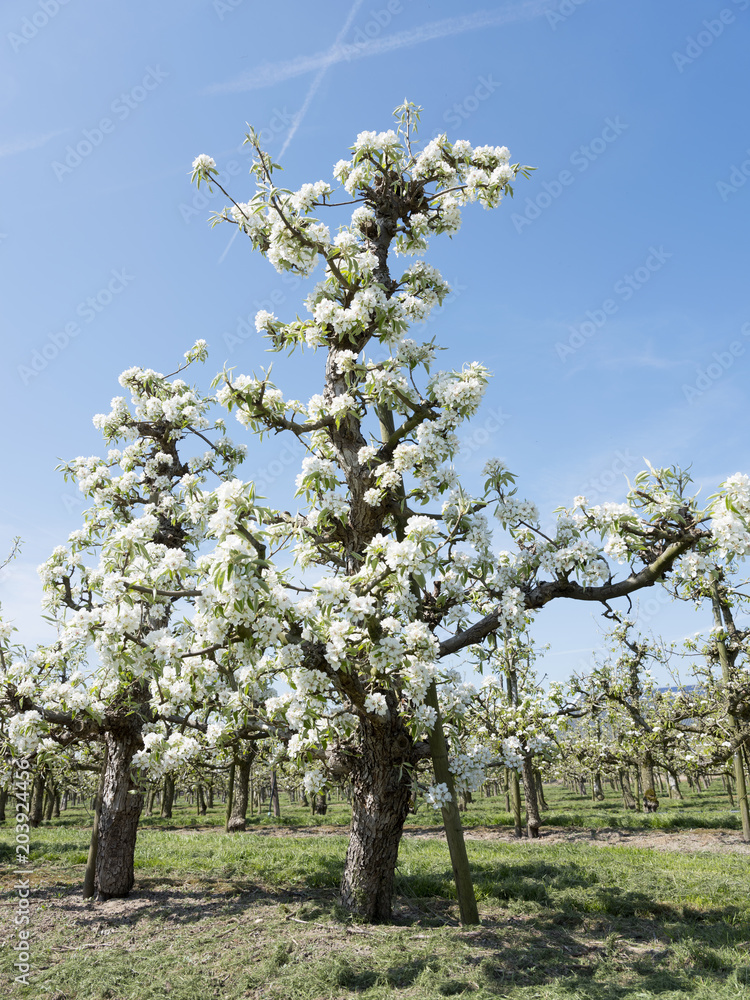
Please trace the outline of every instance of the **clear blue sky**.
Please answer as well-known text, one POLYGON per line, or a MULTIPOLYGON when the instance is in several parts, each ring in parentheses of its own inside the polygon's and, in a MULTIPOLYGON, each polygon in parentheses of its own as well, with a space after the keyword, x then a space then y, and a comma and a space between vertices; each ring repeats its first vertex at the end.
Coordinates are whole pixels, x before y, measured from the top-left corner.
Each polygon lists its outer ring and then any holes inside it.
MULTIPOLYGON (((731 472, 747 471, 750 353, 747 246, 750 162, 747 96, 750 2, 559 0, 457 5, 446 0, 375 0, 261 4, 248 0, 132 0, 119 4, 80 0, 5 0, 0 11, 0 171, 4 195, 0 209, 3 479, 0 501, 0 553, 20 534, 26 542, 22 556, 0 581, 0 599, 29 642, 38 637, 36 567, 78 524, 83 503, 54 469, 59 460, 103 451, 90 417, 107 408, 121 370, 136 363, 169 372, 197 337, 207 339, 211 353, 205 381, 226 361, 248 371, 267 361, 260 338, 235 335, 261 306, 285 317, 302 310, 302 295, 225 228, 210 231, 204 220, 222 201, 194 204, 188 169, 197 153, 210 153, 222 168, 237 170, 229 183, 239 201, 251 193, 241 142, 246 121, 263 131, 270 151, 281 158, 289 187, 326 177, 360 130, 389 128, 391 110, 406 97, 424 106, 423 133, 509 146, 513 159, 538 169, 497 212, 468 208, 461 232, 429 255, 456 290, 430 328, 444 346, 443 367, 481 359, 495 375, 462 465, 470 485, 488 456, 497 455, 519 474, 520 490, 547 512, 583 493, 592 501, 621 498, 645 455, 653 464, 689 463, 706 494, 731 472)), ((598 639, 592 608, 546 608, 535 632, 553 647, 542 668, 556 678, 579 666, 598 639)), ((252 448, 246 469, 275 501, 289 508, 297 457, 278 440, 252 448)), ((278 384, 292 397, 313 391, 314 365, 276 358, 278 384)), ((674 638, 706 623, 653 604, 649 625, 674 638)))

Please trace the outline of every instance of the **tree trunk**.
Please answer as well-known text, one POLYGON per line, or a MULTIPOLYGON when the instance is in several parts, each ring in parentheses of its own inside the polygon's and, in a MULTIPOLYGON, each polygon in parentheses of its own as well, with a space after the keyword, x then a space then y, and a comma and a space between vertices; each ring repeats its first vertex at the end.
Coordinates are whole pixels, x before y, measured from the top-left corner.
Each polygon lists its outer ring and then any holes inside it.
POLYGON ((603 801, 605 798, 602 785, 602 777, 600 772, 596 772, 593 776, 592 783, 594 801, 603 801))
POLYGON ((9 791, 5 788, 0 788, 0 822, 5 822, 6 818, 6 807, 9 791))
POLYGON ((513 769, 510 775, 510 781, 511 801, 514 818, 514 825, 515 835, 518 839, 522 837, 522 825, 521 802, 520 783, 517 771, 513 769))
POLYGON ((619 779, 623 800, 624 808, 628 810, 635 810, 637 807, 630 783, 629 777, 624 770, 619 770, 619 779))
POLYGON ((549 811, 549 807, 545 798, 542 778, 539 770, 535 770, 535 778, 537 793, 537 797, 540 809, 543 811, 549 811))
POLYGON ((522 767, 524 794, 526 810, 527 830, 529 839, 537 839, 539 835, 539 829, 541 822, 539 813, 532 756, 531 754, 524 754, 522 758, 522 767))
POLYGON ((324 790, 312 796, 312 815, 326 815, 328 806, 326 790, 324 790))
POLYGON ((52 779, 48 781, 44 805, 44 817, 45 821, 51 821, 53 815, 55 802, 56 792, 52 779))
POLYGON ((141 734, 142 720, 138 714, 132 714, 122 719, 120 727, 106 733, 107 756, 100 818, 96 870, 96 886, 100 900, 128 895, 134 883, 134 856, 138 822, 143 804, 143 794, 133 775, 131 765, 133 755, 144 746, 141 734))
POLYGON ((209 810, 214 808, 214 787, 212 783, 207 786, 207 807, 209 810))
POLYGON ((161 816, 165 818, 172 818, 172 811, 174 803, 175 791, 175 783, 173 775, 166 775, 164 781, 163 795, 161 809, 161 816))
POLYGON ((247 819, 249 785, 253 756, 249 754, 236 762, 232 810, 227 823, 227 832, 233 833, 245 831, 247 819))
POLYGON ((231 818, 233 806, 234 790, 236 770, 236 765, 233 760, 229 768, 228 780, 226 796, 225 827, 225 831, 229 833, 229 822, 231 818))
POLYGON ((31 801, 29 811, 29 825, 32 827, 37 827, 41 824, 43 817, 44 783, 44 776, 42 772, 37 772, 33 780, 31 801))
POLYGON ((677 799, 682 800, 683 796, 680 788, 678 776, 672 772, 668 772, 668 783, 670 790, 670 794, 673 793, 677 799))
POLYGON ((102 799, 103 795, 107 756, 106 745, 105 747, 99 779, 98 789, 95 801, 94 815, 87 862, 85 871, 82 896, 85 900, 94 896, 96 884, 96 863, 98 851, 99 831, 102 799))
POLYGON ((655 782, 653 764, 650 758, 647 758, 640 767, 641 789, 641 795, 644 795, 650 790, 655 793, 655 782))
POLYGON ((201 784, 198 784, 196 790, 196 801, 197 811, 199 815, 205 815, 207 810, 203 789, 201 784))
POLYGON ((457 801, 454 779, 449 766, 448 748, 444 732, 436 685, 433 680, 426 693, 425 704, 433 708, 435 712, 435 721, 429 733, 429 742, 436 784, 446 784, 449 792, 448 800, 441 810, 449 850, 459 906, 461 924, 479 924, 479 917, 457 801))
POLYGON ((271 800, 271 804, 274 817, 279 818, 281 816, 278 790, 277 775, 275 769, 272 774, 271 800))
POLYGON ((358 752, 351 757, 352 813, 350 836, 341 888, 341 903, 352 912, 370 922, 388 921, 391 917, 396 862, 404 823, 408 813, 411 790, 411 774, 408 765, 412 741, 397 715, 394 722, 366 719, 360 720, 358 752))

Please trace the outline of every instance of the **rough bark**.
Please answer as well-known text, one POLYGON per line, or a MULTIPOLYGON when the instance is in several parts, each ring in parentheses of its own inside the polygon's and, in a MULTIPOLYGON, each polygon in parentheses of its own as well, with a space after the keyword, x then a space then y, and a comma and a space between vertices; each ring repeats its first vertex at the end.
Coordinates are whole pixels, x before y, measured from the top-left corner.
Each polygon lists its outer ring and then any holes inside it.
POLYGON ((404 823, 408 813, 411 790, 411 774, 408 766, 411 746, 411 739, 398 718, 395 723, 366 718, 360 721, 358 752, 351 757, 352 813, 350 836, 341 888, 341 902, 352 912, 370 922, 388 921, 391 917, 396 862, 404 823))
POLYGON ((107 756, 99 826, 99 839, 96 866, 96 885, 98 898, 104 900, 128 895, 134 883, 134 856, 138 822, 143 805, 143 794, 133 775, 131 764, 133 755, 144 746, 141 735, 142 719, 136 713, 127 716, 106 734, 107 756))
POLYGON ((96 887, 96 863, 98 851, 100 816, 101 818, 101 806, 103 795, 106 770, 106 749, 101 768, 97 793, 95 800, 94 815, 87 862, 85 871, 82 896, 85 900, 94 896, 96 887))

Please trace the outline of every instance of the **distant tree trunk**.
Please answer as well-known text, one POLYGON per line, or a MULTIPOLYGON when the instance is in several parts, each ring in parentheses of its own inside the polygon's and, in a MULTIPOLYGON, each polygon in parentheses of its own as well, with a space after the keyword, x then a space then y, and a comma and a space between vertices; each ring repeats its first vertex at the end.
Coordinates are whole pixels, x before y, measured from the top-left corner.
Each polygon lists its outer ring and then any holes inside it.
POLYGON ((198 784, 196 790, 196 801, 197 811, 199 815, 205 815, 207 810, 203 789, 201 784, 198 784))
POLYGON ((522 825, 521 802, 520 783, 517 771, 513 769, 510 774, 510 788, 514 821, 514 830, 516 838, 521 838, 522 834, 522 825))
POLYGON ((5 788, 0 788, 0 822, 5 822, 6 818, 6 807, 9 791, 5 788))
POLYGON ((579 790, 581 797, 586 797, 586 781, 584 776, 580 776, 578 779, 579 790))
POLYGON ((543 811, 549 811, 549 807, 545 799, 543 782, 539 770, 535 770, 535 779, 537 792, 537 796, 540 808, 543 811))
POLYGON ((324 789, 312 797, 312 811, 314 815, 326 815, 328 806, 327 795, 324 789))
POLYGON ((47 786, 44 804, 44 817, 45 821, 51 821, 54 811, 56 791, 52 778, 50 777, 47 786))
POLYGON ((624 808, 628 810, 635 810, 637 806, 627 771, 621 769, 619 772, 619 779, 623 800, 624 808))
POLYGON ((593 776, 592 783, 594 801, 603 801, 605 797, 603 790, 601 772, 596 771, 593 776))
POLYGON ((149 791, 146 798, 146 807, 145 812, 147 816, 151 816, 153 814, 156 795, 156 790, 153 786, 149 791))
POLYGON ((522 765, 523 783, 526 812, 526 821, 528 837, 533 840, 539 837, 539 829, 541 822, 539 812, 532 754, 524 754, 522 758, 522 765))
POLYGON ((207 787, 207 809, 214 809, 214 788, 213 783, 209 783, 207 787))
POLYGON ((143 794, 132 773, 132 759, 134 754, 143 748, 141 732, 143 722, 141 716, 134 713, 121 720, 119 726, 106 734, 107 758, 101 808, 96 865, 96 886, 99 899, 127 896, 134 883, 134 856, 138 823, 144 800, 143 794))
POLYGON ((32 790, 31 801, 29 809, 29 825, 32 827, 37 827, 41 824, 43 817, 44 789, 45 783, 44 775, 41 771, 36 773, 32 786, 32 790))
POLYGON ((229 833, 229 823, 231 818, 233 806, 235 778, 236 774, 236 765, 233 760, 229 768, 228 780, 226 798, 225 831, 229 833))
POLYGON ((173 775, 166 775, 164 780, 162 804, 161 805, 161 816, 164 818, 172 818, 172 813, 175 795, 175 783, 173 775))
POLYGON ((668 784, 671 796, 672 792, 677 799, 682 800, 683 796, 680 788, 679 779, 675 773, 669 771, 667 772, 668 778, 668 784))
POLYGON ((249 785, 252 763, 255 754, 248 753, 242 759, 235 761, 234 799, 230 816, 227 825, 227 831, 231 833, 242 832, 246 830, 248 803, 249 785))
POLYGON ((275 769, 272 773, 271 802, 273 814, 276 818, 280 818, 281 815, 278 788, 277 775, 275 769))
POLYGON ((459 810, 462 812, 467 812, 468 806, 472 801, 472 794, 470 791, 462 790, 459 794, 459 810))

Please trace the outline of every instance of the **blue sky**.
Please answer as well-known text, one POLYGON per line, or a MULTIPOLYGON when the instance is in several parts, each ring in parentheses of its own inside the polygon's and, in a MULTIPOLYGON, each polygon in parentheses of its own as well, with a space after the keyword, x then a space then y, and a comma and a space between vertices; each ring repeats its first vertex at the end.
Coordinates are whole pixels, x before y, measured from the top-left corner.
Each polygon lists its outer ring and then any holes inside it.
MULTIPOLYGON (((246 121, 262 131, 271 154, 281 157, 289 187, 326 177, 360 130, 389 128, 391 110, 406 97, 424 107, 421 133, 509 146, 512 158, 537 169, 495 213, 471 206, 454 241, 435 242, 429 256, 455 289, 429 330, 445 347, 443 367, 480 359, 495 373, 483 410, 469 430, 461 468, 471 486, 488 456, 500 456, 519 476, 520 491, 548 512, 583 492, 593 502, 621 498, 646 456, 654 465, 689 464, 706 496, 729 474, 749 469, 747 435, 750 311, 746 290, 750 155, 746 86, 750 2, 554 0, 459 5, 442 0, 358 0, 262 5, 250 0, 134 0, 118 4, 79 0, 5 0, 0 13, 0 171, 4 194, 0 214, 2 456, 5 488, 0 499, 0 553, 22 535, 24 552, 0 578, 0 599, 28 642, 41 636, 35 567, 78 525, 83 502, 55 470, 58 461, 104 449, 90 419, 118 393, 117 374, 134 363, 169 372, 197 337, 210 343, 204 383, 226 362, 249 371, 268 361, 258 335, 242 336, 257 308, 271 308, 282 318, 302 310, 303 287, 287 282, 224 227, 211 231, 205 221, 222 200, 196 201, 188 170, 198 152, 214 155, 238 201, 251 195, 242 140, 246 121)), ((541 669, 558 679, 585 663, 598 638, 595 610, 569 606, 544 609, 534 633, 553 646, 541 669)), ((272 500, 289 509, 298 455, 280 439, 251 447, 246 469, 272 500)), ((316 391, 309 355, 304 360, 275 358, 278 383, 292 398, 316 391)), ((652 599, 648 625, 673 639, 709 624, 652 599)))

